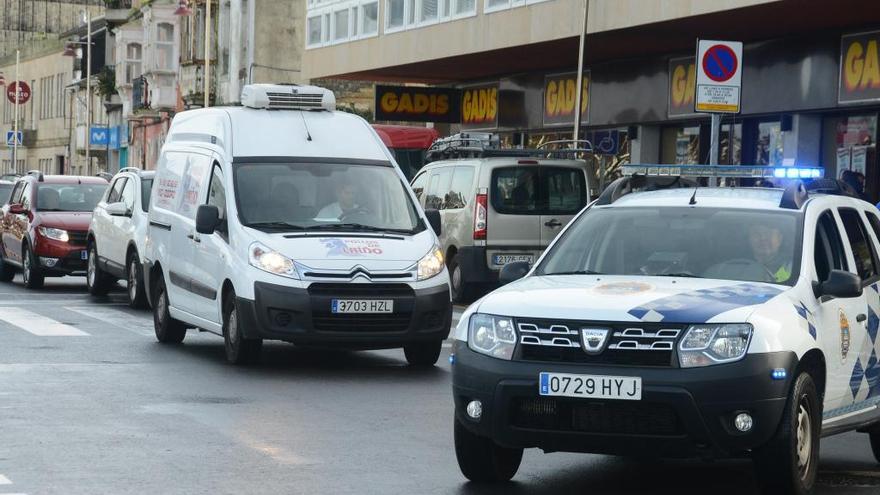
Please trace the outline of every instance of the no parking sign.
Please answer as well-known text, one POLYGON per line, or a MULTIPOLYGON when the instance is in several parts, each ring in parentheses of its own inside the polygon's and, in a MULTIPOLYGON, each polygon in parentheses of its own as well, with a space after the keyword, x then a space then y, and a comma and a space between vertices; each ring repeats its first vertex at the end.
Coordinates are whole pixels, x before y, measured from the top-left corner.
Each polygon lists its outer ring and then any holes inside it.
POLYGON ((696 112, 730 113, 738 113, 740 109, 740 98, 742 67, 742 42, 699 40, 696 60, 697 70, 695 108, 696 112))

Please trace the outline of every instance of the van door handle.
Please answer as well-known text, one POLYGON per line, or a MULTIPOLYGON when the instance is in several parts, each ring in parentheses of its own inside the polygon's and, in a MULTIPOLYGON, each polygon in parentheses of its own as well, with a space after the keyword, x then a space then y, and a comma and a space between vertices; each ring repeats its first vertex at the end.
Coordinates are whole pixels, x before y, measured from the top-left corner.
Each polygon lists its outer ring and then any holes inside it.
POLYGON ((867 317, 863 312, 862 314, 858 314, 856 318, 856 321, 860 323, 866 321, 867 317))
POLYGON ((201 241, 200 237, 195 234, 191 233, 187 235, 187 237, 197 243, 200 243, 201 241))
POLYGON ((562 226, 562 223, 560 222, 556 219, 552 219, 548 221, 543 224, 547 227, 554 228, 562 226))

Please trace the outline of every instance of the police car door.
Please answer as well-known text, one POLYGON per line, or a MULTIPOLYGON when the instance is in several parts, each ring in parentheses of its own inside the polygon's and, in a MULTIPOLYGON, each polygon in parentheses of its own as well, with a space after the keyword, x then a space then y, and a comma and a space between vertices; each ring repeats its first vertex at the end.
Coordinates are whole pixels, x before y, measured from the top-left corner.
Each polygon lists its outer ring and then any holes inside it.
MULTIPOLYGON (((850 388, 850 378, 853 368, 853 357, 850 352, 852 335, 856 327, 863 324, 857 321, 864 312, 864 297, 850 298, 835 298, 824 296, 816 300, 817 305, 812 308, 803 302, 796 309, 802 318, 806 320, 809 331, 825 355, 827 376, 824 408, 826 412, 853 404, 854 395, 850 388)), ((813 260, 815 267, 813 282, 825 281, 832 269, 866 273, 855 269, 859 264, 853 257, 853 250, 849 247, 854 239, 856 242, 863 231, 856 226, 848 225, 852 232, 846 230, 847 223, 839 221, 834 211, 827 208, 818 215, 816 223, 813 260)), ((806 260, 806 264, 812 260, 806 260)))

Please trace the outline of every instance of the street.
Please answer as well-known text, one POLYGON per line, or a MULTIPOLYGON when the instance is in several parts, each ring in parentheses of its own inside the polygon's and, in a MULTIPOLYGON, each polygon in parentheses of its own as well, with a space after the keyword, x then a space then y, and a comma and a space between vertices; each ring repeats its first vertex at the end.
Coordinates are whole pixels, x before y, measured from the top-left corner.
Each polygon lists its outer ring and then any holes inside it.
MULTIPOLYGON (((457 468, 452 442, 452 403, 447 344, 438 366, 427 370, 408 369, 401 351, 337 352, 302 349, 284 343, 268 343, 260 365, 249 369, 226 364, 220 337, 190 332, 182 346, 163 346, 154 340, 151 313, 128 309, 122 287, 100 302, 87 296, 82 278, 49 279, 43 292, 26 291, 17 276, 14 283, 0 286, 0 494, 95 493, 360 493, 527 493, 531 494, 758 493, 748 462, 658 461, 527 451, 514 482, 491 489, 467 483, 457 468)), ((880 491, 880 478, 865 435, 850 433, 824 441, 818 494, 866 494, 880 491)))

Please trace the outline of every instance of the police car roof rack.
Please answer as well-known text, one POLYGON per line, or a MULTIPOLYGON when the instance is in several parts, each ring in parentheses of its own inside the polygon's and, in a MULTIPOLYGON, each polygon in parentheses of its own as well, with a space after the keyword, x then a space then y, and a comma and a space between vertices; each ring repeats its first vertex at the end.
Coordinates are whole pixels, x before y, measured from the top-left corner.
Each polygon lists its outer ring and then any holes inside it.
POLYGON ((799 210, 806 202, 809 198, 809 193, 803 181, 799 180, 795 180, 785 188, 779 206, 781 208, 799 210))
POLYGON ((37 177, 38 182, 43 182, 44 178, 43 173, 39 170, 31 170, 27 172, 27 175, 31 175, 37 177))
POLYGON ((605 205, 612 204, 623 196, 635 192, 661 190, 665 189, 692 188, 699 187, 696 181, 680 176, 661 176, 639 175, 630 175, 618 179, 611 183, 601 194, 595 204, 598 205, 605 205))
POLYGON ((859 195, 851 185, 841 180, 826 178, 818 178, 805 181, 805 187, 809 193, 835 195, 859 198, 859 195))

